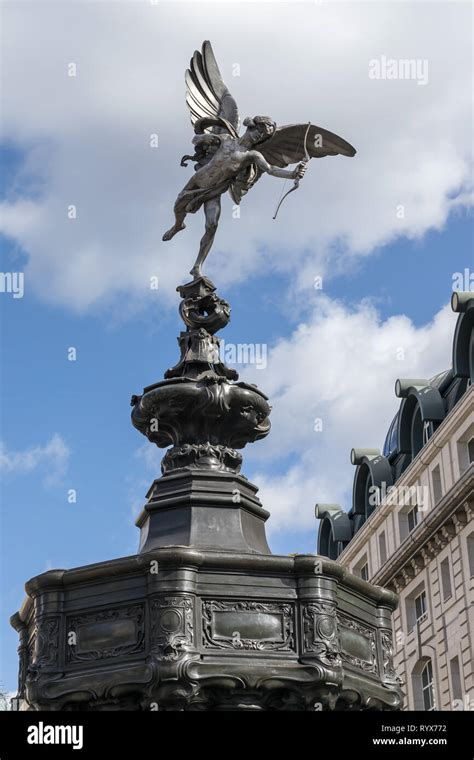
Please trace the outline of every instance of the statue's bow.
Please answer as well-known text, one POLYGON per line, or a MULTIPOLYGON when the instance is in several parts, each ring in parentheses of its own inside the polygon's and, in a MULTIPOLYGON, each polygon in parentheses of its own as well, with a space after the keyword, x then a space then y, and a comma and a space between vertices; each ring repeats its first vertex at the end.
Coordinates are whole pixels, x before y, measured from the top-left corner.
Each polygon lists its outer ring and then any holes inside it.
MULTIPOLYGON (((273 218, 274 221, 277 217, 278 212, 283 202, 287 196, 293 192, 298 189, 300 183, 300 179, 298 176, 294 181, 293 185, 281 198, 276 208, 273 218)), ((310 156, 307 149, 307 138, 311 122, 308 122, 304 138, 304 150, 305 156, 303 162, 306 165, 310 160, 310 156)))

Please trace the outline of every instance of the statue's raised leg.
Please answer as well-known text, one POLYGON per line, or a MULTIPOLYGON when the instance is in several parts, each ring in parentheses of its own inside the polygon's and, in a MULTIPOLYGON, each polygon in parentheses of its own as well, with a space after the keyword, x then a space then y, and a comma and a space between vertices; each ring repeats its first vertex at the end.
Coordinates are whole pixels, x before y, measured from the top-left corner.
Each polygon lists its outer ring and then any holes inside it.
POLYGON ((163 235, 162 240, 165 241, 171 240, 177 232, 185 229, 184 219, 186 218, 187 213, 185 209, 189 201, 190 191, 194 191, 198 189, 194 178, 193 176, 179 194, 174 205, 173 212, 174 210, 175 221, 174 225, 163 235))
POLYGON ((186 225, 184 224, 184 220, 187 214, 183 212, 177 213, 175 211, 175 224, 166 232, 164 234, 162 238, 163 241, 167 241, 172 239, 176 233, 184 229, 186 225))

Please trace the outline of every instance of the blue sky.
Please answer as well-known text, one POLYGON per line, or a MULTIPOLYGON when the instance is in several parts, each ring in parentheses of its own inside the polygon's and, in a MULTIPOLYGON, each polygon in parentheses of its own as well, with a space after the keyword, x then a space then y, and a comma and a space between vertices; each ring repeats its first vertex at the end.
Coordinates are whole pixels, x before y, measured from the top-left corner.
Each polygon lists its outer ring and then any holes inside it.
MULTIPOLYGON (((2 382, 3 409, 2 436, 11 450, 21 450, 49 441, 53 431, 60 434, 71 451, 66 473, 50 486, 44 483, 49 463, 32 471, 6 474, 2 490, 2 629, 3 680, 10 691, 16 684, 16 634, 5 619, 21 604, 24 580, 53 567, 72 567, 132 553, 137 549, 138 531, 133 524, 132 505, 142 502, 154 474, 135 453, 142 442, 129 420, 129 397, 145 385, 161 378, 163 371, 177 360, 178 317, 166 319, 163 325, 154 324, 151 312, 146 320, 113 327, 102 319, 88 316, 72 316, 63 309, 44 305, 26 291, 24 299, 13 300, 4 293, 1 300, 3 373, 2 382), (67 489, 77 488, 77 504, 68 504, 67 489), (77 347, 77 362, 66 360, 69 346, 77 347)), ((367 261, 349 278, 339 277, 328 287, 330 296, 357 300, 369 293, 377 299, 382 316, 404 313, 417 325, 425 324, 448 298, 453 271, 461 271, 472 262, 472 222, 467 217, 452 219, 441 233, 431 233, 420 243, 397 242, 367 261)), ((270 277, 262 283, 257 277, 244 288, 231 288, 225 292, 234 309, 226 340, 243 343, 251 332, 254 342, 271 342, 274 336, 290 336, 293 325, 284 314, 268 307, 276 295, 286 290, 282 278, 270 277)), ((277 553, 315 551, 316 521, 312 531, 282 532, 271 538, 271 549, 277 553)), ((2 271, 11 271, 12 244, 2 241, 2 271)), ((390 421, 381 421, 381 435, 390 421)), ((252 479, 252 466, 243 469, 252 479)), ((347 454, 354 442, 347 439, 347 454)), ((347 455, 347 471, 352 471, 347 455)), ((274 468, 267 466, 270 477, 274 468)))
MULTIPOLYGON (((130 81, 122 84, 122 98, 95 98, 91 83, 74 96, 85 121, 77 130, 57 110, 71 95, 43 90, 43 112, 32 110, 26 124, 24 99, 33 107, 38 82, 22 80, 7 49, 7 74, 19 77, 22 99, 7 91, 2 160, 2 203, 1 272, 25 272, 24 298, 0 292, 2 357, 2 509, 1 513, 2 585, 0 679, 9 691, 16 689, 17 638, 7 619, 21 605, 25 580, 50 568, 73 567, 134 553, 139 541, 134 522, 162 456, 130 425, 130 396, 158 379, 178 358, 176 337, 181 329, 174 286, 187 279, 203 221, 196 217, 175 244, 160 244, 174 196, 186 178, 176 166, 191 137, 181 93, 174 99, 175 80, 146 79, 138 96, 130 81), (154 108, 160 111, 159 132, 168 150, 153 157, 138 145, 152 130, 154 108), (80 198, 78 224, 72 228, 57 213, 75 197, 80 198), (151 293, 144 283, 157 270, 161 288, 151 293), (159 107, 161 89, 169 99, 166 119, 159 107), (68 503, 68 489, 77 489, 77 503, 68 503), (67 360, 70 346, 77 350, 76 362, 67 360), (133 122, 130 102, 138 114, 133 122)), ((449 121, 437 136, 436 117, 446 120, 444 92, 452 79, 436 65, 436 26, 431 39, 410 29, 412 55, 426 56, 433 62, 429 96, 412 82, 373 92, 382 119, 390 119, 392 131, 384 137, 382 127, 369 137, 326 92, 318 94, 319 110, 331 115, 329 126, 362 149, 352 163, 338 158, 312 163, 300 189, 283 205, 276 223, 270 219, 281 186, 265 179, 242 208, 242 224, 232 224, 228 199, 208 271, 232 307, 232 321, 223 335, 227 343, 264 343, 269 357, 266 369, 237 367, 242 379, 257 382, 273 403, 273 430, 267 439, 244 449, 244 473, 260 486, 263 505, 270 511, 269 540, 274 553, 315 552, 317 527, 313 511, 315 501, 340 501, 348 509, 353 474, 348 455, 352 445, 380 446, 397 405, 392 386, 397 376, 429 376, 448 366, 455 318, 448 309, 453 273, 474 268, 472 218, 469 208, 469 128, 457 134, 449 121), (408 220, 397 229, 393 221, 393 206, 406 202, 408 220), (319 409, 326 426, 319 439, 310 428, 319 409), (426 108, 433 122, 432 135, 421 143, 426 108), (405 126, 393 122, 395 103, 403 104, 405 126), (392 355, 399 346, 406 348, 406 359, 398 367, 392 355), (408 146, 412 156, 409 170, 399 169, 408 146), (315 291, 311 280, 322 272, 324 289, 315 291)), ((45 11, 38 20, 38 36, 52 45, 43 58, 42 86, 56 65, 81 55, 87 39, 93 51, 90 64, 99 93, 108 81, 107 51, 97 57, 92 20, 101 28, 122 29, 124 19, 76 4, 69 34, 69 52, 53 31, 65 24, 61 9, 45 11)), ((223 71, 235 60, 224 32, 227 8, 220 9, 209 33, 202 19, 188 19, 172 67, 179 79, 194 46, 221 29, 220 51, 223 71)), ((351 39, 333 39, 336 50, 349 46, 355 61, 367 62, 364 30, 381 29, 375 55, 398 50, 389 44, 393 10, 378 10, 379 18, 359 13, 351 39)), ((118 71, 155 65, 161 54, 137 17, 118 71)), ((340 65, 332 73, 339 88, 343 77, 353 77, 347 100, 359 85, 362 101, 372 107, 370 91, 361 73, 340 65)), ((285 112, 281 121, 289 121, 298 101, 285 105, 262 71, 265 106, 285 112)), ((453 123, 469 112, 469 82, 457 86, 453 123)), ((12 48, 23 31, 21 9, 9 19, 12 48)), ((159 9, 173 29, 183 24, 183 10, 159 9)), ((433 21, 441 27, 456 20, 447 10, 433 21)), ((287 51, 287 66, 299 67, 297 49, 287 51)), ((275 20, 283 40, 286 9, 275 20)), ((325 17, 324 23, 338 35, 337 18, 325 17)), ((243 98, 248 84, 244 80, 234 83, 243 98)), ((458 50, 467 44, 464 38, 449 42, 458 50)))

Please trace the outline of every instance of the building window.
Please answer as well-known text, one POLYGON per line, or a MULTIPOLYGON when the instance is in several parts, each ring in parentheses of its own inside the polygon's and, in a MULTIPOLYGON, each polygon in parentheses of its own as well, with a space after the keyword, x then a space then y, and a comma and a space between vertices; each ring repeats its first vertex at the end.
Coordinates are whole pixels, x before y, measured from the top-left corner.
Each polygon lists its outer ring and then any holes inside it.
POLYGON ((450 660, 451 682, 451 690, 453 702, 455 700, 459 700, 463 703, 463 693, 460 669, 459 659, 457 656, 450 660))
POLYGON ((447 558, 441 562, 440 569, 441 581, 443 597, 443 601, 447 601, 452 595, 451 575, 449 559, 447 558))
POLYGON ((406 540, 411 532, 417 527, 421 520, 421 513, 417 504, 411 507, 405 506, 400 510, 398 514, 399 527, 400 543, 406 540))
POLYGON ((415 609, 415 623, 419 624, 424 621, 427 617, 427 613, 426 594, 424 589, 419 595, 415 597, 414 603, 415 609))
POLYGON ((370 573, 369 572, 369 567, 367 554, 365 554, 356 564, 353 569, 354 574, 359 576, 363 581, 368 581, 370 573))
POLYGON ((474 577, 474 533, 471 533, 467 538, 467 547, 470 575, 471 578, 474 577))
POLYGON ((441 476, 439 464, 433 469, 432 476, 433 496, 434 504, 437 504, 441 499, 443 494, 442 491, 441 476))
POLYGON ((407 514, 408 524, 408 532, 412 532, 417 525, 419 521, 419 517, 418 506, 415 505, 407 514))
POLYGON ((460 473, 464 473, 474 461, 474 438, 469 431, 468 435, 472 436, 467 440, 467 436, 457 442, 458 457, 460 473))
POLYGON ((426 592, 423 583, 406 599, 406 608, 407 628, 408 632, 412 631, 418 625, 427 619, 428 612, 426 592))
POLYGON ((421 674, 422 690, 423 703, 425 711, 431 711, 435 710, 435 699, 434 694, 433 673, 431 660, 428 660, 425 665, 421 674))
POLYGON ((469 440, 468 445, 468 454, 469 464, 470 464, 474 463, 474 437, 469 440))
POLYGON ((386 539, 385 533, 383 530, 379 536, 379 554, 380 564, 382 565, 386 562, 387 558, 386 539))
POLYGON ((414 704, 412 710, 431 711, 436 710, 436 704, 434 683, 432 663, 430 659, 425 658, 416 664, 412 672, 412 677, 414 704))

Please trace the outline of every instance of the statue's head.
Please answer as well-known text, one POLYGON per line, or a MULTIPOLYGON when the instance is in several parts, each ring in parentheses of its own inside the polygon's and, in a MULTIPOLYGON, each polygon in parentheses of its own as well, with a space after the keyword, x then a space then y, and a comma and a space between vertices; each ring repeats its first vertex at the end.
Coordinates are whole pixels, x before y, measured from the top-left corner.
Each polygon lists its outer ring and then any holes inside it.
POLYGON ((258 144, 270 138, 274 133, 276 129, 276 124, 270 117, 262 116, 256 116, 252 118, 248 117, 243 120, 243 125, 247 127, 246 135, 250 138, 253 144, 258 144))

